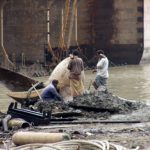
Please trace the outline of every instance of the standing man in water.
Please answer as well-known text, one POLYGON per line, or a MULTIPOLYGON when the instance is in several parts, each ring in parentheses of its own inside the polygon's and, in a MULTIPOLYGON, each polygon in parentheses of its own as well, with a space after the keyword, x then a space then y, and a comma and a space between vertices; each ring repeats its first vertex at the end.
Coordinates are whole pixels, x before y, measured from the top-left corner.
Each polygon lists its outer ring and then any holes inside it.
POLYGON ((97 90, 101 91, 105 91, 107 90, 106 86, 107 82, 107 80, 109 77, 108 69, 109 65, 109 62, 107 58, 104 54, 103 50, 98 50, 97 53, 98 58, 98 62, 96 66, 96 69, 92 72, 97 72, 96 75, 95 81, 93 83, 94 88, 97 90))
POLYGON ((84 93, 84 87, 83 82, 81 78, 81 73, 84 69, 84 66, 83 61, 80 57, 79 59, 79 53, 76 49, 75 51, 74 49, 73 54, 70 58, 71 58, 67 68, 68 68, 69 72, 70 85, 72 96, 76 96, 80 95, 84 93))

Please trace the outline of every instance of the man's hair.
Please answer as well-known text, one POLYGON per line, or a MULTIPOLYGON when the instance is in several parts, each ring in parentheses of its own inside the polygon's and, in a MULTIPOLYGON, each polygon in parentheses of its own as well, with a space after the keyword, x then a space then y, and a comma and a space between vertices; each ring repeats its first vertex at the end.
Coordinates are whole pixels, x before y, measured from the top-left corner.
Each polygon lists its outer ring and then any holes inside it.
POLYGON ((55 85, 56 85, 60 82, 58 80, 54 79, 53 81, 52 79, 52 84, 55 85))
POLYGON ((73 55, 78 56, 79 54, 78 50, 74 50, 73 53, 73 55))
POLYGON ((104 51, 102 50, 97 50, 97 54, 100 55, 100 54, 104 54, 104 51))

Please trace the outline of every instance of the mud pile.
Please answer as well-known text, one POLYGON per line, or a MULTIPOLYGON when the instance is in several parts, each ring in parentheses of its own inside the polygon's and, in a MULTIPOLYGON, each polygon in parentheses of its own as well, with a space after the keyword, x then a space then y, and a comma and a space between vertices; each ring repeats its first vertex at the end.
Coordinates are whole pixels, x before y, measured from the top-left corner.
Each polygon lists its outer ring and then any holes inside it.
MULTIPOLYGON (((70 106, 76 109, 80 109, 83 113, 85 118, 103 119, 111 119, 113 120, 120 119, 119 115, 124 115, 124 118, 133 112, 134 112, 137 110, 141 110, 146 108, 147 107, 146 104, 139 102, 126 100, 117 96, 113 95, 112 93, 106 92, 96 92, 98 93, 85 94, 81 96, 74 98, 73 102, 70 102, 69 105, 70 106), (117 115, 119 116, 114 119, 110 118, 111 116, 115 116, 113 115, 117 115)), ((131 120, 130 118, 129 120, 131 120)))
POLYGON ((100 92, 96 93, 84 94, 85 95, 75 97, 73 101, 71 102, 65 103, 53 101, 47 102, 39 102, 35 104, 37 110, 41 111, 46 110, 51 110, 52 113, 59 112, 81 112, 82 116, 82 118, 86 118, 103 119, 107 119, 111 116, 115 114, 128 114, 132 112, 133 111, 141 109, 146 107, 147 106, 143 103, 126 100, 113 95, 112 93, 106 92, 100 92))
POLYGON ((73 107, 87 109, 88 111, 92 110, 96 112, 102 112, 107 111, 113 114, 118 113, 128 113, 132 111, 133 110, 137 110, 137 109, 145 107, 145 104, 138 102, 131 101, 123 99, 113 95, 112 93, 106 92, 99 92, 95 94, 93 93, 89 94, 85 94, 81 96, 75 97, 73 101, 69 105, 73 107))

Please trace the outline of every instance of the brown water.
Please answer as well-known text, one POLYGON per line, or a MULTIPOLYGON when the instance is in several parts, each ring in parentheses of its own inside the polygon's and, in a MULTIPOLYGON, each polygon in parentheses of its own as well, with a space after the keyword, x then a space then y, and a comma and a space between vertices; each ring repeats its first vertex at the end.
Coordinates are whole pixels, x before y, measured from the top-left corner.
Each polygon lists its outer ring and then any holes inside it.
MULTIPOLYGON (((149 103, 150 103, 150 64, 144 64, 142 65, 135 65, 129 66, 113 67, 109 68, 110 77, 108 81, 108 90, 114 94, 115 95, 131 100, 145 101, 149 103)), ((0 110, 2 111, 6 111, 11 101, 14 101, 5 94, 9 91, 8 90, 7 88, 5 88, 1 83, 0 86, 0 110)), ((93 90, 93 87, 91 85, 91 81, 94 80, 95 76, 96 75, 91 72, 93 71, 86 71, 85 76, 86 74, 86 81, 85 85, 87 89, 90 88, 90 90, 93 90)), ((49 78, 47 77, 43 77, 41 78, 36 78, 41 81, 45 81, 49 78)))

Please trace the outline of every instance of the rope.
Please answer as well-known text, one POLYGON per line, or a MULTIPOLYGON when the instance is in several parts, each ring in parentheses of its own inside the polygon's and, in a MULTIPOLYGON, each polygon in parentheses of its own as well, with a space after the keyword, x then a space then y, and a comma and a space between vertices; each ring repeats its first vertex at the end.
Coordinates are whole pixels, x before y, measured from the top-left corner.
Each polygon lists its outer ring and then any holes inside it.
MULTIPOLYGON (((68 0, 65 1, 65 5, 64 10, 62 5, 62 12, 61 16, 62 18, 61 29, 59 37, 61 38, 59 38, 58 47, 59 47, 61 51, 58 52, 58 54, 55 54, 53 51, 50 40, 49 38, 48 45, 48 50, 52 55, 55 61, 56 59, 58 63, 60 59, 61 61, 62 54, 63 56, 63 51, 67 51, 69 49, 72 35, 73 28, 74 22, 75 20, 75 41, 79 50, 81 50, 78 43, 77 34, 77 0, 72 0, 74 1, 68 0), (68 37, 66 37, 66 34, 67 29, 69 30, 68 33, 68 37), (65 36, 67 39, 68 40, 65 45, 65 36)), ((50 9, 50 6, 49 7, 50 9)))
POLYGON ((69 49, 70 45, 71 38, 72 34, 73 24, 75 17, 75 12, 77 5, 77 0, 74 0, 73 3, 72 13, 71 18, 69 30, 68 40, 67 45, 67 49, 69 49))
POLYGON ((70 8, 69 10, 70 6, 70 0, 66 0, 65 5, 65 16, 63 20, 63 12, 62 15, 62 29, 60 35, 59 47, 63 50, 67 51, 65 50, 67 50, 66 47, 64 40, 65 35, 68 22, 68 18, 69 14, 70 10, 69 12, 70 8))
MULTIPOLYGON (((47 144, 29 144, 17 147, 10 149, 11 150, 25 150, 25 149, 29 150, 33 149, 31 150, 37 150, 42 148, 42 150, 44 150, 44 147, 46 147, 50 150, 88 150, 86 149, 90 150, 132 150, 130 149, 126 148, 122 146, 111 143, 107 141, 91 140, 83 140, 79 139, 81 140, 72 140, 59 142, 55 143, 47 144)), ((133 150, 139 150, 139 147, 138 147, 134 149, 131 149, 133 150)))
POLYGON ((78 50, 81 51, 81 49, 78 42, 78 27, 77 16, 78 18, 77 13, 77 0, 75 0, 73 1, 72 12, 70 22, 69 33, 68 38, 67 49, 69 49, 70 45, 70 43, 72 35, 73 25, 75 25, 75 40, 77 47, 78 50))
POLYGON ((1 19, 0 17, 1 21, 1 44, 2 50, 5 58, 5 62, 6 61, 13 67, 15 67, 14 63, 10 60, 7 53, 5 47, 4 49, 3 40, 3 9, 6 3, 6 1, 3 1, 5 2, 1 4, 0 11, 1 19))
POLYGON ((77 7, 78 8, 76 3, 75 12, 75 41, 77 45, 77 48, 80 52, 81 50, 81 49, 78 42, 78 19, 77 21, 78 15, 78 11, 77 7))
POLYGON ((36 150, 32 148, 46 147, 50 149, 48 150, 63 150, 63 149, 56 146, 43 144, 27 144, 25 145, 20 146, 10 149, 11 150, 26 150, 24 149, 32 150, 36 150))

